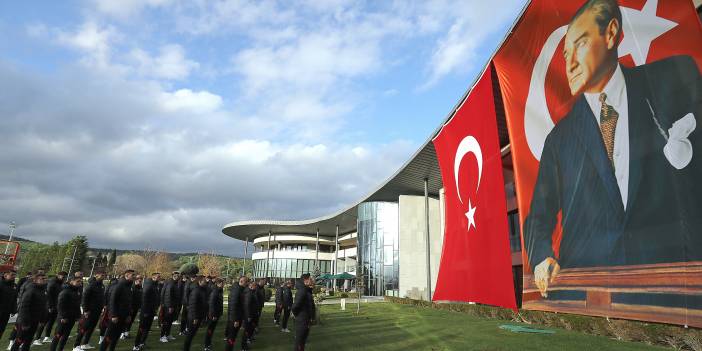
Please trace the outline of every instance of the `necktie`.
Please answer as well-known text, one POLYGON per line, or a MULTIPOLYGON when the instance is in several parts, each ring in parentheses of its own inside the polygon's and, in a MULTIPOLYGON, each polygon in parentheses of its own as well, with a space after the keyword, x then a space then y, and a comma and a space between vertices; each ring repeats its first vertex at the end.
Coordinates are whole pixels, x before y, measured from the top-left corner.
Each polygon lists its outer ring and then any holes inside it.
POLYGON ((617 121, 619 116, 616 110, 605 102, 607 97, 606 93, 601 93, 598 100, 601 102, 600 121, 600 128, 608 157, 614 169, 613 157, 614 139, 617 121))

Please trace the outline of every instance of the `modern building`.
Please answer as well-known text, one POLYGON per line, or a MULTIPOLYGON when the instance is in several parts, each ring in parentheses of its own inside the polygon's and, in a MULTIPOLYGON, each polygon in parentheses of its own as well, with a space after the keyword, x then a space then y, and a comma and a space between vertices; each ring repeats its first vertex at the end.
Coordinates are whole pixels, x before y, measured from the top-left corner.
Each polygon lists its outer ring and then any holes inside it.
MULTIPOLYGON (((250 221, 229 223, 223 227, 223 233, 234 238, 253 243, 257 251, 253 255, 255 276, 277 279, 298 276, 303 272, 334 273, 348 272, 354 274, 367 295, 390 295, 420 299, 429 299, 436 282, 443 241, 443 186, 432 138, 439 132, 441 125, 397 172, 362 199, 339 212, 323 217, 302 221, 250 221)), ((521 239, 512 163, 503 102, 498 84, 493 84, 493 92, 503 165, 508 214, 515 291, 518 305, 521 305, 522 278, 521 239)), ((470 91, 467 91, 448 115, 446 121, 451 117, 470 91)), ((702 18, 702 0, 694 0, 695 7, 702 18)), ((495 70, 491 69, 492 81, 499 82, 495 70)))
MULTIPOLYGON (((427 299, 436 282, 443 241, 443 186, 434 146, 430 137, 422 146, 397 172, 371 193, 348 207, 328 216, 300 221, 244 221, 229 223, 222 230, 225 235, 253 244, 253 273, 255 277, 266 277, 276 281, 300 276, 303 272, 336 274, 346 272, 356 276, 366 295, 378 296, 387 295, 420 299, 427 299)), ((499 87, 495 84, 494 93, 502 151, 511 233, 511 238, 516 286, 521 286, 521 247, 508 135, 499 87)), ((345 281, 347 289, 352 285, 345 281)), ((516 296, 521 295, 519 288, 516 296)), ((493 71, 493 79, 497 79, 493 71)))

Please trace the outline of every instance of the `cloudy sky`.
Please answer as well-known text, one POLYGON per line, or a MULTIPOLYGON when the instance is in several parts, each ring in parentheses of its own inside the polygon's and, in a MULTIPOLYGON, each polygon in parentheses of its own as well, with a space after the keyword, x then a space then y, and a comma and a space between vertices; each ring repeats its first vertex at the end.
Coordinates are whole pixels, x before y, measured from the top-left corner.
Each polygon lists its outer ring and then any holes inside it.
POLYGON ((424 142, 466 90, 523 7, 523 0, 405 1, 297 1, 76 0, 70 1, 4 1, 0 3, 0 180, 0 232, 5 232, 11 219, 18 223, 17 234, 41 242, 63 241, 76 234, 87 234, 92 246, 134 249, 146 246, 174 251, 213 251, 235 255, 243 253, 243 244, 221 234, 223 224, 242 219, 303 219, 331 213, 360 198, 394 172, 424 142))

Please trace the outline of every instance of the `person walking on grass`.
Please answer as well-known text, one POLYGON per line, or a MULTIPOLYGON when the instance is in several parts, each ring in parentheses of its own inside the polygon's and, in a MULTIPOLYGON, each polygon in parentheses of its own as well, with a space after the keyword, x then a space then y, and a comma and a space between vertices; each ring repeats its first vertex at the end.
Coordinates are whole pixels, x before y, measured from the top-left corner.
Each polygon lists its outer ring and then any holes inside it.
POLYGON ((15 325, 16 335, 10 349, 12 351, 25 351, 29 350, 34 336, 38 327, 39 323, 46 320, 47 309, 46 290, 46 276, 43 272, 38 272, 33 275, 32 281, 25 284, 19 304, 17 321, 15 325))
POLYGON ((126 270, 121 278, 112 291, 108 303, 108 309, 109 319, 104 340, 100 346, 100 351, 114 351, 121 335, 126 325, 130 324, 130 317, 132 302, 132 291, 131 289, 135 275, 134 270, 126 270))
POLYGON ((119 339, 126 339, 130 337, 130 331, 138 313, 141 308, 143 295, 143 276, 137 274, 131 287, 132 295, 132 300, 130 314, 130 320, 124 328, 124 330, 119 339))
POLYGON ((45 324, 39 326, 35 339, 43 344, 46 343, 52 342, 51 334, 57 317, 57 303, 58 297, 64 286, 67 273, 63 271, 57 273, 56 276, 49 279, 46 290, 47 298, 47 310, 48 308, 47 320, 45 324), (42 341, 42 334, 45 335, 42 341))
POLYGON ((177 271, 173 271, 171 278, 166 280, 161 292, 161 306, 159 314, 160 330, 161 332, 159 342, 166 343, 174 339, 171 335, 171 329, 174 322, 177 318, 179 313, 181 297, 180 294, 180 284, 181 286, 180 273, 177 271))
POLYGON ((282 310, 282 291, 285 285, 285 283, 281 283, 280 285, 276 287, 275 296, 275 303, 274 320, 274 324, 276 325, 280 325, 280 318, 282 310))
POLYGON ((151 277, 147 279, 143 282, 141 312, 139 318, 140 320, 137 334, 135 338, 133 351, 140 351, 144 349, 147 337, 152 325, 155 314, 160 303, 160 297, 158 289, 158 286, 160 278, 160 273, 156 272, 151 274, 151 277))
POLYGON ((117 287, 119 281, 116 277, 112 277, 109 284, 105 291, 104 299, 105 305, 102 311, 99 324, 99 344, 103 343, 109 324, 110 317, 109 308, 109 302, 114 291, 117 287))
POLYGON ((0 339, 1 339, 9 320, 10 315, 17 313, 17 290, 15 286, 16 271, 12 269, 2 272, 0 279, 0 339))
POLYGON ((82 291, 82 278, 72 277, 68 283, 61 291, 57 298, 56 309, 56 313, 58 321, 55 333, 51 342, 50 351, 63 351, 64 347, 76 321, 81 315, 80 307, 81 303, 80 291, 82 291))
POLYGON ((297 290, 292 308, 292 312, 295 317, 295 327, 296 331, 295 340, 295 351, 304 351, 307 339, 309 335, 311 325, 314 321, 316 311, 312 291, 313 293, 314 282, 309 273, 301 275, 301 278, 296 287, 297 290))
MULTIPOLYGON (((244 324, 244 301, 249 281, 245 275, 239 278, 237 283, 232 284, 229 292, 228 301, 227 339, 226 342, 225 351, 233 351, 237 335, 240 329, 244 324)), ((243 350, 246 346, 246 333, 244 329, 241 346, 243 350)))
POLYGON ((195 284, 191 289, 188 299, 187 313, 188 317, 188 324, 186 330, 186 336, 183 349, 185 351, 189 351, 193 340, 200 326, 206 317, 207 301, 207 297, 206 282, 203 276, 197 276, 193 282, 195 284))
POLYGON ((282 320, 281 331, 288 333, 291 331, 288 328, 288 323, 293 303, 293 299, 292 290, 293 285, 291 280, 288 280, 283 286, 281 293, 281 298, 282 320))
POLYGON ((241 350, 244 351, 248 350, 254 339, 255 325, 255 319, 258 314, 258 304, 259 306, 257 295, 258 284, 252 280, 248 285, 248 289, 245 290, 242 309, 243 307, 244 336, 244 340, 242 340, 242 346, 241 350))
POLYGON ((189 317, 188 316, 189 296, 193 289, 195 289, 199 284, 196 282, 197 276, 192 274, 189 278, 184 281, 183 295, 181 300, 183 308, 182 310, 180 324, 180 331, 179 335, 186 335, 188 324, 189 317))
POLYGON ((105 276, 104 272, 97 271, 88 281, 88 285, 83 292, 81 301, 83 313, 78 323, 77 334, 74 344, 73 351, 89 350, 95 348, 88 343, 98 323, 103 309, 105 305, 105 288, 103 282, 105 276))
POLYGON ((258 280, 258 285, 256 291, 257 297, 258 307, 255 319, 255 335, 260 331, 260 323, 263 309, 265 304, 266 298, 266 280, 267 279, 263 278, 258 280))
POLYGON ((223 313, 223 291, 224 281, 219 278, 214 278, 214 284, 208 298, 208 319, 207 332, 205 338, 204 347, 205 351, 211 351, 212 339, 215 330, 219 320, 223 313))

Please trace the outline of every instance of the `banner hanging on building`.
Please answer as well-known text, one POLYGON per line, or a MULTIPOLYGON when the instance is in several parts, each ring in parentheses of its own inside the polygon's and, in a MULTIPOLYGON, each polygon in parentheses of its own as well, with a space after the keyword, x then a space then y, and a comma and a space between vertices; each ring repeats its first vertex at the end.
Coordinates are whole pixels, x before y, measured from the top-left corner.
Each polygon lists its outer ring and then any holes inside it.
POLYGON ((702 117, 702 27, 691 0, 593 0, 587 1, 533 0, 509 37, 494 58, 505 106, 512 150, 522 232, 524 271, 523 308, 538 309, 702 326, 702 125, 697 125, 702 117))
POLYGON ((445 191, 445 227, 443 249, 433 301, 459 301, 476 302, 516 309, 512 271, 501 156, 494 105, 491 75, 488 67, 467 98, 433 141, 436 151, 445 191))

